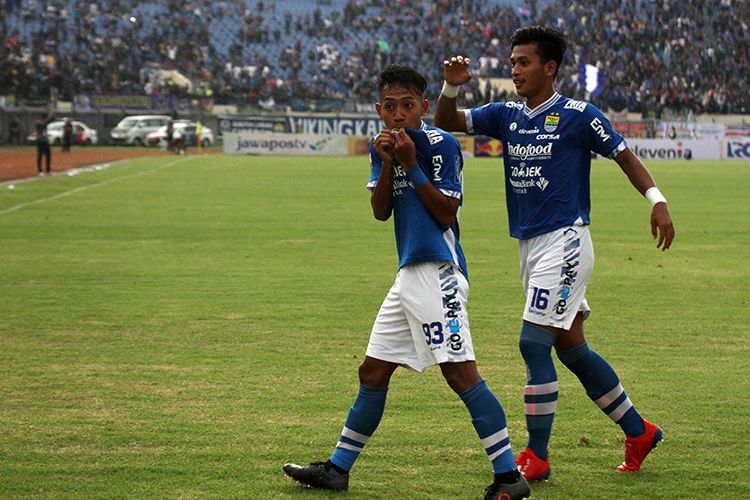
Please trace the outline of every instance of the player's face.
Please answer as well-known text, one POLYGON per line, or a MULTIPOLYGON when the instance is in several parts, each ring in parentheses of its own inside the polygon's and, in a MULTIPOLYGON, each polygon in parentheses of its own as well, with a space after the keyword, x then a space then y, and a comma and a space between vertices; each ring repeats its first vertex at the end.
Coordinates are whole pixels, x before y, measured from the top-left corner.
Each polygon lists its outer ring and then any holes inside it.
POLYGON ((513 46, 510 62, 512 69, 511 76, 517 94, 522 97, 533 98, 547 92, 553 81, 556 67, 555 61, 549 61, 545 64, 539 54, 536 53, 536 44, 534 43, 513 46))
POLYGON ((380 117, 384 122, 387 128, 411 128, 415 129, 420 128, 421 124, 422 118, 426 113, 429 106, 428 101, 412 90, 399 85, 394 85, 384 89, 380 97, 380 102, 376 104, 376 109, 380 117))

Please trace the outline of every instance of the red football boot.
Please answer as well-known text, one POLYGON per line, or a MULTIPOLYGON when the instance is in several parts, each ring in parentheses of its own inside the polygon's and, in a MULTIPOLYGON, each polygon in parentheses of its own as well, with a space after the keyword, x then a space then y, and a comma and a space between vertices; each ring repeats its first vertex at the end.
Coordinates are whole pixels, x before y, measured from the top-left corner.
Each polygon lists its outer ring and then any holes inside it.
POLYGON ((636 437, 626 437, 625 460, 621 465, 617 467, 617 471, 622 472, 631 472, 638 471, 646 457, 652 449, 656 448, 658 443, 663 439, 663 434, 661 429, 657 426, 643 419, 643 422, 646 430, 643 435, 636 437))
POLYGON ((519 470, 523 475, 527 481, 544 481, 548 479, 550 475, 550 470, 549 457, 545 460, 540 459, 530 448, 526 448, 516 457, 515 461, 519 470))

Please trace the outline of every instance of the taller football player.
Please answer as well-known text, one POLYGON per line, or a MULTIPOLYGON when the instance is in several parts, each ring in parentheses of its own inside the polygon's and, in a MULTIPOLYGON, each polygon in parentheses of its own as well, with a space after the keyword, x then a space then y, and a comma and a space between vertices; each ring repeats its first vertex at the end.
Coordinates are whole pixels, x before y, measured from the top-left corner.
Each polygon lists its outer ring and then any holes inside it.
POLYGON ((459 55, 443 62, 444 84, 435 113, 435 125, 446 130, 486 135, 501 140, 504 150, 505 186, 510 235, 518 239, 522 282, 527 294, 520 337, 520 349, 527 368, 527 384, 524 391, 526 420, 529 439, 527 448, 516 457, 516 462, 528 481, 546 480, 550 474, 548 447, 558 396, 558 380, 551 354, 553 345, 561 362, 577 376, 591 399, 626 435, 625 461, 616 469, 622 472, 639 470, 644 459, 663 437, 661 429, 641 417, 624 390, 613 367, 589 346, 584 336, 584 321, 591 312, 584 295, 594 266, 594 253, 589 231, 591 150, 618 163, 632 184, 651 204, 651 232, 661 250, 670 248, 675 234, 667 203, 649 172, 599 110, 590 103, 572 100, 556 92, 554 84, 566 47, 563 36, 550 28, 531 26, 517 30, 511 40, 511 77, 517 93, 525 102, 494 102, 475 109, 457 110, 456 99, 460 86, 471 79, 469 59, 459 55))

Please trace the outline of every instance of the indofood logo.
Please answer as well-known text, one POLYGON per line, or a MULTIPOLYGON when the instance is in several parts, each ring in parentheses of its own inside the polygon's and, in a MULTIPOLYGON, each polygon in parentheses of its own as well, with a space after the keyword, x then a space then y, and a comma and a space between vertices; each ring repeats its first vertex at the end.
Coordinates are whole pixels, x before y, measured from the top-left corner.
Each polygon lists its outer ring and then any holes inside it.
POLYGON ((549 158, 552 154, 553 143, 550 142, 546 144, 530 145, 510 144, 508 146, 508 151, 510 155, 525 160, 531 158, 549 158))

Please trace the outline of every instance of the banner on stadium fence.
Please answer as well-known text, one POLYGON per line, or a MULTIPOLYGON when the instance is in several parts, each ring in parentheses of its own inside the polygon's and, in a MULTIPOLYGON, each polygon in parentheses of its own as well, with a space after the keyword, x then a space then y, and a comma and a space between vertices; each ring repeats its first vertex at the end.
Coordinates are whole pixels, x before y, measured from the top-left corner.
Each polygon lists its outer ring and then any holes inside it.
POLYGON ((750 124, 731 124, 726 126, 725 138, 732 139, 737 137, 742 138, 750 138, 750 124))
POLYGON ((75 113, 89 112, 95 110, 108 110, 106 109, 118 110, 122 109, 133 111, 152 111, 168 109, 173 109, 175 105, 174 97, 166 95, 135 95, 105 94, 78 94, 73 96, 72 101, 72 108, 75 113))
POLYGON ((739 160, 750 161, 750 139, 739 138, 732 140, 722 141, 721 146, 721 159, 726 160, 739 160))
POLYGON ((637 156, 643 160, 678 160, 683 159, 688 160, 692 159, 699 160, 717 160, 721 158, 721 142, 716 140, 681 140, 659 139, 626 139, 627 145, 637 156))
POLYGON ((475 157, 501 157, 503 154, 503 146, 501 141, 497 139, 484 136, 474 136, 473 139, 474 144, 473 151, 475 157))
POLYGON ((623 121, 621 122, 612 122, 613 127, 621 136, 628 138, 648 138, 648 123, 643 121, 635 122, 629 122, 623 121))
POLYGON ((474 157, 475 153, 475 140, 474 136, 463 134, 457 134, 455 136, 459 143, 464 157, 467 158, 474 157))
POLYGON ((267 133, 229 133, 224 134, 223 148, 224 154, 239 155, 299 155, 303 156, 318 155, 344 156, 348 154, 349 141, 347 136, 341 135, 301 134, 267 133))
POLYGON ((359 135, 355 136, 348 136, 348 155, 369 155, 369 144, 372 137, 370 136, 362 136, 359 135))
POLYGON ((668 139, 723 139, 725 136, 726 126, 722 123, 696 122, 659 122, 656 126, 656 137, 668 139))
POLYGON ((379 133, 384 127, 382 121, 376 117, 350 116, 352 117, 343 116, 331 117, 308 115, 291 115, 286 118, 287 122, 287 131, 300 134, 345 135, 366 136, 371 137, 379 133))
POLYGON ((23 106, 30 107, 36 107, 40 108, 44 107, 46 108, 50 106, 51 102, 49 97, 31 97, 27 98, 21 98, 20 101, 23 106))
POLYGON ((218 116, 219 131, 223 135, 229 133, 281 133, 288 132, 286 118, 282 117, 266 117, 244 116, 218 116))

